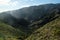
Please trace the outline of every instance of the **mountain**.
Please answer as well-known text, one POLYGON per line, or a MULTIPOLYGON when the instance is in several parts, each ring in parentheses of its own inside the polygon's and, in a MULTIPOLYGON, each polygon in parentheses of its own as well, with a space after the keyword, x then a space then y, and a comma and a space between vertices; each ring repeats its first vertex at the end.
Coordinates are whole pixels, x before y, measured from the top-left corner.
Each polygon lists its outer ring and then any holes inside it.
MULTIPOLYGON (((45 26, 43 26, 48 24, 49 25, 50 22, 52 22, 52 21, 57 20, 56 22, 58 22, 58 20, 57 19, 60 17, 60 4, 44 4, 44 5, 39 5, 39 6, 30 6, 30 7, 25 7, 26 8, 18 9, 18 10, 14 10, 14 11, 2 12, 2 13, 0 13, 0 19, 5 24, 1 25, 2 28, 1 28, 3 30, 3 29, 6 29, 5 31, 10 32, 8 34, 14 36, 14 37, 17 37, 17 40, 19 39, 19 40, 23 40, 27 38, 29 40, 33 38, 32 36, 34 36, 35 34, 33 35, 33 33, 35 33, 36 30, 39 30, 41 32, 40 30, 42 30, 43 31, 43 29, 40 28, 44 28, 45 26), (29 37, 30 35, 32 38, 29 37), (5 25, 8 25, 8 26, 5 26, 5 25), (7 30, 7 29, 9 29, 7 30), (11 31, 13 31, 11 32, 11 31), (15 32, 13 33, 13 32, 15 32), (3 26, 4 25, 4 26, 3 26), (8 28, 9 27, 9 28, 8 28), (6 29, 7 28, 7 29, 6 29), (32 35, 32 36, 31 35, 32 35), (28 37, 28 38, 27 38, 28 37)), ((6 35, 7 36, 6 33, 3 34, 2 32, 1 35, 6 35)), ((45 35, 42 33, 38 35, 41 35, 42 34, 42 35, 45 35)), ((53 24, 55 24, 54 22, 53 24)), ((53 31, 52 29, 51 31, 53 31)), ((33 39, 34 40, 35 38, 33 39)), ((39 37, 39 38, 41 38, 39 37)), ((60 19, 59 19, 60 20, 60 19)), ((0 23, 1 24, 1 23, 0 23)), ((57 24, 56 24, 57 25, 57 24)), ((51 26, 51 25, 50 25, 51 26)), ((47 27, 47 26, 46 26, 47 27)), ((50 28, 50 27, 49 27, 50 28)), ((2 31, 3 32, 3 31, 2 31)), ((45 32, 44 33, 45 33, 45 32)), ((37 34, 37 33, 36 34, 37 34)), ((47 34, 46 35, 47 35, 47 34)), ((37 35, 36 35, 37 36, 37 35)), ((37 38, 38 39, 38 38, 37 38)), ((13 40, 13 39, 12 40, 13 40)), ((15 39, 14 40, 15 40, 15 39)))
POLYGON ((42 27, 38 29, 29 36, 26 40, 60 40, 60 17, 58 17, 58 18, 46 24, 42 27))

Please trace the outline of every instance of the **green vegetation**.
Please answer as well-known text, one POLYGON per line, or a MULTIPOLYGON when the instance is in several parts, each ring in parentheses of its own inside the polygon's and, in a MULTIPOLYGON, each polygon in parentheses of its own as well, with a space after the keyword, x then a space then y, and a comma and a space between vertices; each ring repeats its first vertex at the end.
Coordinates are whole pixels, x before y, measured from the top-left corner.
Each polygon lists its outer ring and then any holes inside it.
POLYGON ((18 40, 18 38, 21 38, 21 39, 24 38, 24 33, 17 29, 16 29, 9 25, 8 25, 0 21, 0 40, 18 40), (23 37, 21 38, 21 37, 23 37))
POLYGON ((0 40, 5 40, 5 36, 1 33, 0 34, 0 40))
POLYGON ((60 4, 47 4, 43 5, 35 6, 27 7, 17 10, 13 11, 3 12, 0 14, 0 40, 60 40, 60 4))
POLYGON ((40 28, 36 31, 29 37, 25 40, 60 40, 60 18, 56 18, 58 19, 52 21, 52 22, 47 23, 47 24, 40 28))

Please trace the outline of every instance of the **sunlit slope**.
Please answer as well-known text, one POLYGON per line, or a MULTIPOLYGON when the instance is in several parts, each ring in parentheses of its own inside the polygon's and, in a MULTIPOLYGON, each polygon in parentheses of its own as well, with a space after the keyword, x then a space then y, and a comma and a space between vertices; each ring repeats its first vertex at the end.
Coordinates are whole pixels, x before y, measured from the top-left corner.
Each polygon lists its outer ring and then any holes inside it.
POLYGON ((13 28, 13 27, 2 22, 0 22, 0 40, 18 40, 19 37, 20 39, 24 38, 23 35, 24 37, 24 33, 17 29, 13 28))
POLYGON ((50 22, 45 25, 36 31, 29 37, 25 40, 60 40, 60 18, 57 18, 57 19, 50 22))

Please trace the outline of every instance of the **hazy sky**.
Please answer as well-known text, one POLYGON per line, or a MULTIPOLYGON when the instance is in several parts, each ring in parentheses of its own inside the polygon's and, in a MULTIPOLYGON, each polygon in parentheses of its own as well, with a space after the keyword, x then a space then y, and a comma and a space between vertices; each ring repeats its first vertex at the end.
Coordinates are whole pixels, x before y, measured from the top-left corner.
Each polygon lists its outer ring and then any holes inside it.
POLYGON ((15 10, 23 7, 29 7, 27 6, 37 5, 50 3, 60 3, 60 0, 0 0, 0 12, 11 10, 15 10))

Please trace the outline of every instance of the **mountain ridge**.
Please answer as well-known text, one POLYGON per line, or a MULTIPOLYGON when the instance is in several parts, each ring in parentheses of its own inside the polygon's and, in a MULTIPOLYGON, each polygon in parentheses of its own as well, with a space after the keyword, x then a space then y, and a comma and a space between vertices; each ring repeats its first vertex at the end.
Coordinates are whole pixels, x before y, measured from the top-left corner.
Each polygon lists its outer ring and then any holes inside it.
MULTIPOLYGON (((49 23, 52 21, 56 20, 58 17, 60 17, 60 4, 44 4, 44 5, 39 5, 39 6, 31 6, 31 7, 26 7, 18 10, 15 10, 15 11, 8 11, 8 12, 3 12, 0 14, 0 20, 3 21, 4 23, 3 25, 1 25, 3 28, 6 29, 6 28, 12 31, 11 33, 13 33, 14 34, 16 32, 18 32, 15 35, 21 36, 16 39, 17 40, 19 39, 19 40, 25 40, 26 38, 33 34, 32 33, 34 33, 37 30, 45 26, 43 26, 49 23), (7 25, 12 26, 12 28, 10 27, 8 28, 7 27, 4 28, 3 25, 5 24, 5 25, 7 24, 7 25), (13 29, 12 28, 14 28, 14 31, 16 31, 13 33, 13 29), (22 33, 20 34, 20 32, 22 33), (19 30, 19 31, 16 30, 19 30), (10 28, 10 29, 9 28, 10 28)), ((0 24, 2 23, 0 22, 0 24)), ((7 30, 6 30, 8 32, 7 30)), ((10 31, 9 31, 10 32, 10 31)), ((17 37, 17 36, 16 37, 17 37)))

